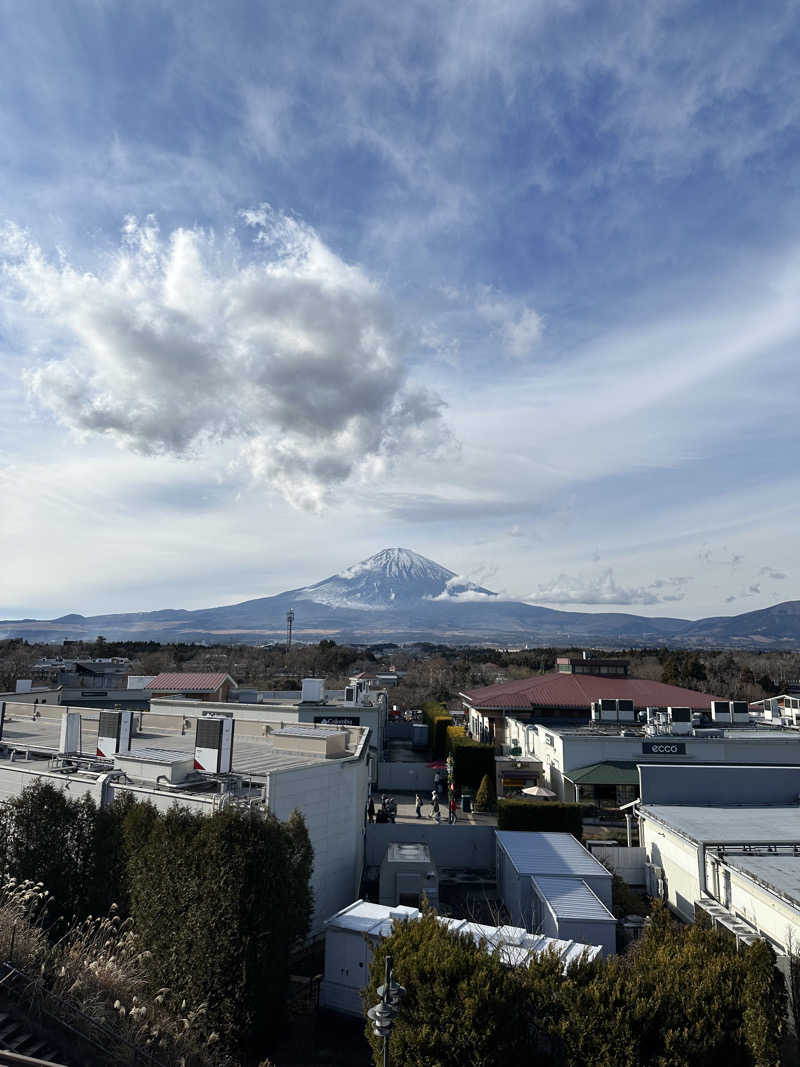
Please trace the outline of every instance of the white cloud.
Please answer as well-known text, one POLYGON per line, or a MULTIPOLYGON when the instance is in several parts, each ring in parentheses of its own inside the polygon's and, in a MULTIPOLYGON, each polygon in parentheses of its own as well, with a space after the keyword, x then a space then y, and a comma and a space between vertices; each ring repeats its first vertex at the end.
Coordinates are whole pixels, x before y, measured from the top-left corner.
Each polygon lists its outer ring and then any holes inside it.
POLYGON ((524 359, 541 339, 543 328, 542 318, 533 308, 518 305, 513 301, 492 289, 485 289, 477 305, 477 310, 483 319, 494 327, 501 338, 504 350, 510 356, 516 359, 524 359))
POLYGON ((597 575, 574 577, 563 573, 549 582, 539 585, 538 590, 525 599, 537 603, 566 604, 650 605, 662 602, 682 600, 685 595, 684 587, 690 579, 683 577, 658 579, 647 586, 631 587, 619 586, 615 580, 612 568, 607 568, 597 575))
POLYGON ((787 578, 787 573, 775 569, 770 566, 762 566, 759 571, 759 575, 765 576, 773 580, 783 580, 787 578))
POLYGON ((309 226, 264 207, 243 213, 244 222, 256 232, 255 251, 248 252, 232 233, 220 237, 200 229, 177 229, 164 238, 154 219, 126 219, 121 250, 100 274, 81 273, 64 258, 51 262, 32 239, 12 225, 0 237, 3 291, 14 309, 19 338, 40 356, 26 374, 31 394, 77 436, 104 434, 120 446, 142 454, 192 454, 215 440, 241 440, 241 458, 255 477, 282 492, 295 506, 320 507, 332 488, 352 477, 363 479, 383 472, 405 451, 432 453, 446 440, 439 397, 408 380, 404 353, 380 288, 358 267, 343 262, 309 226))

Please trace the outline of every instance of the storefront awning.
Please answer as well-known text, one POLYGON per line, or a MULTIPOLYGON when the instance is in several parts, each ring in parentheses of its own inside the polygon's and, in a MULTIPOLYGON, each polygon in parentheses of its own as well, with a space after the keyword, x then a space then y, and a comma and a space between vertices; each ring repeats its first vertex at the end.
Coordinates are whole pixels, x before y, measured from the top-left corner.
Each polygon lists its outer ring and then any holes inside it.
POLYGON ((576 785, 601 785, 616 786, 623 785, 638 786, 639 782, 637 767, 636 763, 625 761, 609 761, 574 769, 564 773, 563 777, 576 785))

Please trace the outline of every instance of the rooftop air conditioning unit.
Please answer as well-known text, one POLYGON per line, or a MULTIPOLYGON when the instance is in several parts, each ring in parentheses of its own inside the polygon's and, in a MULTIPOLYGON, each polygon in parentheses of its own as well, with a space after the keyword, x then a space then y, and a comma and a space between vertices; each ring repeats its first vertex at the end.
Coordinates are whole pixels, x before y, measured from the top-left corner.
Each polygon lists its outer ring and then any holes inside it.
POLYGON ((120 752, 124 753, 130 751, 132 728, 133 712, 129 710, 115 710, 113 711, 100 711, 96 755, 103 758, 109 758, 120 752))
POLYGON ((626 699, 603 698, 591 704, 591 717, 593 722, 633 722, 635 718, 634 700, 626 699))
POLYGON ((226 774, 231 772, 234 728, 234 721, 232 717, 224 716, 205 716, 197 720, 194 759, 194 769, 212 773, 226 774))
POLYGON ((633 722, 635 718, 635 712, 634 701, 631 699, 618 699, 617 704, 619 721, 633 722))
POLYGON ((731 717, 734 722, 738 722, 749 723, 750 719, 749 710, 749 704, 745 701, 739 701, 735 700, 730 702, 731 712, 731 717))
POLYGON ((321 703, 325 701, 325 680, 320 678, 303 678, 302 683, 301 702, 306 703, 321 703))
POLYGON ((668 710, 671 734, 690 734, 692 729, 691 714, 691 708, 687 707, 669 707, 668 710))
POLYGON ((79 754, 81 750, 81 717, 79 713, 66 711, 62 715, 59 744, 59 753, 64 754, 79 754))
POLYGON ((714 722, 730 723, 732 721, 731 708, 731 702, 715 700, 711 702, 711 714, 714 722))

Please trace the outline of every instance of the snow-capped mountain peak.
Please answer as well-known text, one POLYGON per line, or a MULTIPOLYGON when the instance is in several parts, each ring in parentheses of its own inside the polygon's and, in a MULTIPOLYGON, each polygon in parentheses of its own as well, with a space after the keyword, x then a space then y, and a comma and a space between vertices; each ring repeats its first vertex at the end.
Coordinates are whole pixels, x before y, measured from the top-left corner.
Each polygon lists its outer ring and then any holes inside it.
POLYGON ((407 548, 387 548, 323 581, 299 590, 295 597, 334 607, 380 610, 426 600, 454 598, 465 592, 479 593, 490 597, 496 595, 468 581, 462 581, 454 572, 407 548))

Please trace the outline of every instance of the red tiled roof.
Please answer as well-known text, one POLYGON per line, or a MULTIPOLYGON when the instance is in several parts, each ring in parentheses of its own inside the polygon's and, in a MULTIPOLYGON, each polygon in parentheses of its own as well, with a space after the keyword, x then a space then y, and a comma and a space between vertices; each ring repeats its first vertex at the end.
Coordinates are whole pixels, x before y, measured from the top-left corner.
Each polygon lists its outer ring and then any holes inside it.
POLYGON ((554 672, 549 674, 467 691, 461 694, 474 708, 525 711, 541 708, 579 708, 588 711, 591 702, 604 698, 622 698, 633 699, 636 710, 648 707, 688 706, 694 709, 710 709, 711 701, 718 698, 712 695, 658 682, 627 677, 612 677, 554 672))
POLYGON ((152 691, 211 692, 217 690, 228 680, 233 681, 227 673, 188 673, 162 673, 155 677, 147 687, 152 691))

